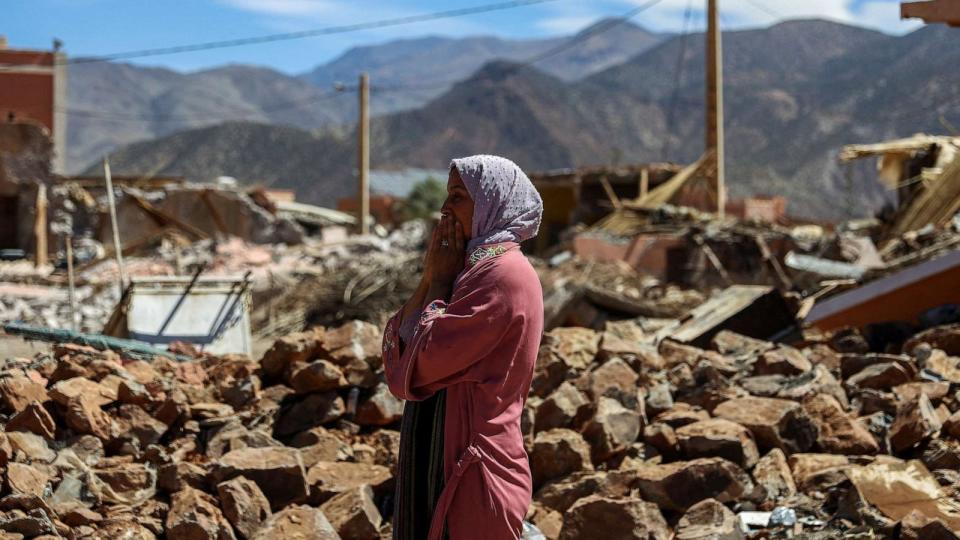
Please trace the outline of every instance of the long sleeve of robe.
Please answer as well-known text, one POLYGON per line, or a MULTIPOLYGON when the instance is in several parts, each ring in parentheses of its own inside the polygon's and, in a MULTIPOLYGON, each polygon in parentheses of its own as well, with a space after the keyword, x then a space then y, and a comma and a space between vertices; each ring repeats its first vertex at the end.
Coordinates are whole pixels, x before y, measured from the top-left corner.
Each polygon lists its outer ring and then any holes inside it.
POLYGON ((519 538, 523 518, 531 501, 532 481, 520 427, 520 417, 528 392, 543 328, 542 290, 536 273, 515 244, 503 244, 505 251, 468 267, 456 284, 450 302, 433 301, 423 310, 410 341, 401 346, 398 332, 399 314, 388 323, 384 337, 384 366, 388 385, 397 398, 422 401, 441 389, 447 389, 444 446, 444 467, 445 487, 434 514, 430 540, 438 538, 445 522, 452 540, 503 540, 519 538))

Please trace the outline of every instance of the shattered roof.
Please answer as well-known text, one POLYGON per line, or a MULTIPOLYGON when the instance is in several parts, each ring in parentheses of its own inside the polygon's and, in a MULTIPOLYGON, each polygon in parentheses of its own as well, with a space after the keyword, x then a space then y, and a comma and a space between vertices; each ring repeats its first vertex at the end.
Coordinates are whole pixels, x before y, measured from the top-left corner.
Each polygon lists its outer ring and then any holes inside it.
POLYGON ((951 145, 960 149, 960 137, 941 136, 922 134, 917 134, 912 137, 873 144, 860 144, 843 146, 838 159, 844 162, 887 154, 911 154, 928 148, 934 145, 944 146, 951 145))

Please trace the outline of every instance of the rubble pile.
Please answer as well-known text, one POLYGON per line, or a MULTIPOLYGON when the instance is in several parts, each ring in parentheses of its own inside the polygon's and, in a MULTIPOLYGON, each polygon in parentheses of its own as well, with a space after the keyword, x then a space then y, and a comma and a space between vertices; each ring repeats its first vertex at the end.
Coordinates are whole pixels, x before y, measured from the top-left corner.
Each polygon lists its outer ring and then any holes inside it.
MULTIPOLYGON (((235 237, 220 241, 210 240, 190 241, 175 235, 161 236, 151 247, 124 259, 124 273, 129 278, 194 275, 198 270, 205 276, 241 276, 249 272, 254 307, 253 320, 262 337, 275 337, 304 328, 307 322, 325 323, 355 319, 380 321, 404 301, 415 286, 419 264, 399 264, 397 254, 401 253, 400 261, 419 263, 427 225, 419 221, 410 221, 384 237, 351 237, 336 243, 324 243, 310 238, 296 246, 251 244, 235 237), (322 313, 314 312, 315 306, 324 306, 322 313)), ((52 328, 72 328, 65 265, 36 269, 28 261, 0 262, 0 322, 16 322, 52 328)), ((77 329, 82 332, 100 333, 120 299, 117 264, 113 257, 103 257, 102 249, 89 260, 77 260, 76 284, 77 329)))
MULTIPOLYGON (((4 469, 0 524, 6 538, 57 536, 72 538, 250 538, 389 538, 382 516, 388 508, 399 433, 380 426, 397 425, 403 405, 389 394, 380 375, 380 329, 367 323, 353 322, 330 330, 319 328, 281 338, 259 362, 242 356, 205 356, 181 363, 159 357, 147 362, 68 343, 31 358, 6 358, 0 373, 0 406, 5 430, 0 436, 0 456, 4 469)), ((189 347, 173 347, 188 354, 189 347)))
POLYGON ((655 344, 634 321, 610 322, 603 333, 581 328, 558 328, 545 335, 524 420, 535 483, 534 501, 529 518, 551 539, 650 538, 953 538, 960 525, 960 441, 952 429, 960 416, 960 400, 955 385, 960 382, 960 325, 933 328, 906 341, 900 354, 871 353, 864 338, 853 330, 806 340, 797 348, 720 331, 705 350, 666 339, 655 344))
MULTIPOLYGON (((865 338, 852 331, 809 338, 797 348, 721 331, 705 350, 665 339, 658 344, 634 321, 608 322, 604 331, 562 326, 545 334, 522 423, 536 488, 528 518, 550 539, 719 538, 956 538, 960 481, 960 326, 935 327, 908 340, 899 354, 869 352, 865 338)), ((359 539, 389 538, 392 495, 403 403, 391 395, 382 378, 380 327, 355 320, 338 327, 318 327, 279 338, 258 362, 243 356, 199 356, 183 363, 159 357, 148 362, 76 345, 58 345, 34 358, 6 358, 0 373, 0 406, 4 428, 0 441, 4 480, 0 500, 0 527, 9 537, 258 539, 295 537, 359 539)), ((196 354, 186 346, 173 346, 178 354, 196 354)))

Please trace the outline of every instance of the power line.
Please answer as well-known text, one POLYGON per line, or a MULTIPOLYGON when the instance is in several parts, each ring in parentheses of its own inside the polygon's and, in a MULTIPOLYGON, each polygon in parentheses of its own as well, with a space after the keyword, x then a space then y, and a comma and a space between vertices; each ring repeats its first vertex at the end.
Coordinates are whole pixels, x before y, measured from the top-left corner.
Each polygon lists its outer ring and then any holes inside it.
MULTIPOLYGON (((662 0, 651 0, 646 3, 630 10, 618 17, 604 22, 567 40, 560 44, 516 64, 512 64, 507 77, 519 70, 536 64, 570 49, 591 38, 613 29, 632 18, 664 1, 662 0)), ((418 90, 427 90, 448 86, 462 79, 448 79, 441 81, 435 81, 422 84, 373 87, 371 91, 383 93, 406 92, 418 90)), ((68 114, 77 114, 81 116, 94 117, 98 114, 97 111, 75 111, 68 110, 68 114)), ((132 115, 126 118, 133 121, 149 121, 152 117, 132 115)), ((120 119, 121 115, 105 112, 104 117, 111 116, 115 119, 120 119)), ((299 103, 289 108, 295 108, 304 104, 299 103)), ((196 117, 184 118, 184 121, 197 118, 196 117)), ((276 112, 269 110, 264 110, 264 112, 276 112)))
POLYGON ((692 15, 692 0, 688 0, 684 16, 684 20, 682 28, 680 51, 678 57, 676 68, 673 91, 669 105, 665 125, 667 132, 663 136, 660 153, 665 160, 672 150, 671 130, 675 120, 677 109, 679 105, 679 96, 681 89, 684 69, 686 57, 690 23, 692 15))
POLYGON ((772 17, 774 20, 785 19, 789 18, 784 15, 785 14, 780 13, 759 1, 755 0, 743 0, 750 4, 757 9, 772 17))
MULTIPOLYGON (((327 27, 303 31, 275 34, 174 46, 135 50, 88 57, 78 57, 67 59, 64 64, 85 64, 183 53, 299 39, 390 27, 442 19, 456 18, 465 16, 504 10, 558 1, 559 0, 511 0, 466 8, 462 8, 354 24, 327 27)), ((0 65, 0 69, 22 67, 17 65, 0 65)))

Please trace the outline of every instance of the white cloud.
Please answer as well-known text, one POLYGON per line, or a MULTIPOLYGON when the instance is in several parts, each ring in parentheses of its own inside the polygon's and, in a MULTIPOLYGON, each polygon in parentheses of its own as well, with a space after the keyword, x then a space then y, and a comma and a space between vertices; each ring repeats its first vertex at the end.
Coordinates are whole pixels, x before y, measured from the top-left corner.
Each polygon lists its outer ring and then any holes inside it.
POLYGON ((552 34, 570 34, 575 33, 594 23, 599 17, 595 15, 573 15, 571 16, 559 16, 543 19, 537 22, 538 27, 552 34))
POLYGON ((269 15, 284 16, 298 16, 327 14, 335 12, 343 7, 327 0, 220 0, 225 4, 238 9, 269 15))
POLYGON ((905 20, 901 20, 899 3, 883 2, 868 2, 863 5, 859 11, 857 19, 858 24, 879 29, 896 34, 904 34, 917 29, 925 24, 920 20, 915 19, 905 20))
MULTIPOLYGON (((790 19, 805 18, 822 18, 855 25, 867 26, 892 33, 903 33, 918 27, 919 23, 899 21, 899 0, 722 0, 720 5, 723 27, 733 29, 763 26, 790 19)), ((634 21, 655 30, 681 31, 685 11, 688 5, 692 6, 699 27, 703 27, 704 0, 663 0, 654 7, 636 17, 634 21)), ((620 5, 644 5, 648 0, 621 0, 620 5)))

